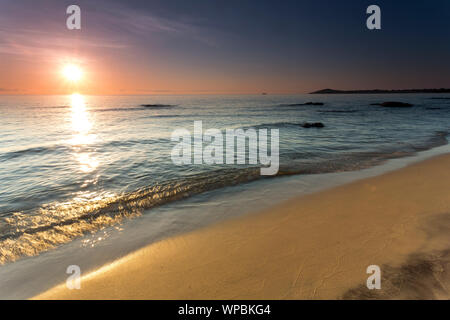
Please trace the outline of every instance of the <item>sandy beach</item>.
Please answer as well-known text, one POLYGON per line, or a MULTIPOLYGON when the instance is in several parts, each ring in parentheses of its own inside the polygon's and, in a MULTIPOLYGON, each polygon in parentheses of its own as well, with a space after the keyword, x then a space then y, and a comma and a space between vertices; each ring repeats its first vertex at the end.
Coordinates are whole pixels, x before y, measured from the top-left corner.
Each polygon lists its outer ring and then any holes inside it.
POLYGON ((152 244, 82 277, 81 290, 68 290, 64 283, 39 295, 34 299, 340 299, 365 298, 448 299, 450 248, 450 155, 446 154, 391 172, 306 196, 301 196, 261 212, 251 214, 152 244), (366 268, 370 265, 379 265, 382 273, 381 290, 368 290, 366 286, 367 277, 366 268))

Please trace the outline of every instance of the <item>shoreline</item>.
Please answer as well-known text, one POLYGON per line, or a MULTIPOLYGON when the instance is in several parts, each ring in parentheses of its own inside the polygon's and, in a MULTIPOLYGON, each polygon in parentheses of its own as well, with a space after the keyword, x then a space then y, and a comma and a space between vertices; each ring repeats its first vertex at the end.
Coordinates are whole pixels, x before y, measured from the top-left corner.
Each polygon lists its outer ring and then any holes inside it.
POLYGON ((308 94, 445 94, 450 93, 450 88, 434 88, 430 89, 394 89, 390 90, 382 89, 378 89, 356 90, 345 90, 327 89, 323 89, 311 92, 308 94))
MULTIPOLYGON (((375 264, 388 271, 383 282, 389 284, 385 291, 379 289, 378 297, 393 299, 398 292, 391 280, 404 274, 402 267, 413 256, 421 255, 437 261, 440 253, 448 249, 448 215, 450 211, 450 197, 446 191, 450 186, 450 174, 447 169, 450 162, 450 155, 446 154, 423 161, 398 170, 308 195, 300 196, 260 212, 233 219, 151 244, 82 277, 82 290, 67 290, 64 283, 33 298, 38 299, 295 299, 378 298, 369 296, 363 286, 368 276, 365 272, 368 265, 375 264)), ((447 284, 446 257, 445 253, 441 265, 442 272, 438 273, 447 284)), ((430 291, 426 291, 430 298, 444 298, 448 293, 430 291)))

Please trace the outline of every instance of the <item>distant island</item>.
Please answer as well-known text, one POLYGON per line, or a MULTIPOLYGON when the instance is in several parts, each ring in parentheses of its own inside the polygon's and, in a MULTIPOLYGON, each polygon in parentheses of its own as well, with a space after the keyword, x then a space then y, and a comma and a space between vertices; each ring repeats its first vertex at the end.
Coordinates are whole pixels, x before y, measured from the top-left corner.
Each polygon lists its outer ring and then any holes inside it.
POLYGON ((369 90, 343 90, 325 89, 317 91, 311 92, 309 94, 386 94, 409 93, 450 93, 450 88, 437 88, 435 89, 411 89, 389 90, 383 90, 379 89, 369 90))

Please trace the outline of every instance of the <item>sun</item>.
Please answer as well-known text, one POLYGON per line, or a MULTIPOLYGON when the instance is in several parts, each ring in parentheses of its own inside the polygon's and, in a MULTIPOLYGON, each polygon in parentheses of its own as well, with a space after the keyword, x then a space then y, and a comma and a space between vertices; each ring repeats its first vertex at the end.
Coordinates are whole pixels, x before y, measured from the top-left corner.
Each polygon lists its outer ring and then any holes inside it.
POLYGON ((78 66, 73 64, 68 64, 63 67, 62 73, 65 78, 69 81, 73 82, 77 82, 80 81, 83 75, 82 69, 78 66))

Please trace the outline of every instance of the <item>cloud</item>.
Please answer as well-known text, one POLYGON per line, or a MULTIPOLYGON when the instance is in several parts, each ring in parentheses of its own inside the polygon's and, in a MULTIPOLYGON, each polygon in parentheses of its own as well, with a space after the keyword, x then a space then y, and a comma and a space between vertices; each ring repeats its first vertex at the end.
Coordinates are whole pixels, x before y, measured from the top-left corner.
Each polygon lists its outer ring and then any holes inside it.
POLYGON ((65 20, 58 18, 62 15, 54 8, 49 7, 47 15, 32 16, 28 18, 30 9, 20 8, 26 11, 20 18, 15 19, 13 14, 6 14, 1 17, 0 34, 0 53, 18 56, 25 59, 38 56, 48 60, 72 53, 74 48, 80 52, 88 52, 92 50, 116 50, 125 49, 135 45, 153 34, 161 34, 167 36, 177 37, 184 40, 189 39, 202 43, 209 46, 218 46, 213 37, 209 36, 206 30, 186 21, 163 18, 144 12, 140 12, 120 4, 115 6, 108 5, 100 6, 104 9, 100 11, 94 7, 87 4, 81 6, 82 30, 66 30, 65 25, 65 20))
POLYGON ((140 38, 147 37, 153 33, 158 33, 183 38, 184 40, 189 39, 211 46, 217 46, 216 39, 209 34, 207 28, 200 27, 198 21, 196 23, 192 20, 188 22, 185 18, 176 18, 168 19, 148 13, 134 10, 127 7, 120 6, 120 7, 111 8, 104 12, 101 20, 110 27, 114 25, 117 30, 122 33, 136 36, 140 38))
POLYGON ((90 49, 96 49, 100 48, 111 49, 121 49, 127 46, 117 41, 100 39, 96 37, 86 38, 75 38, 65 35, 51 32, 23 29, 12 32, 0 31, 0 53, 20 56, 24 58, 32 56, 34 57, 39 56, 49 59, 69 53, 73 50, 74 45, 79 48, 90 49))

